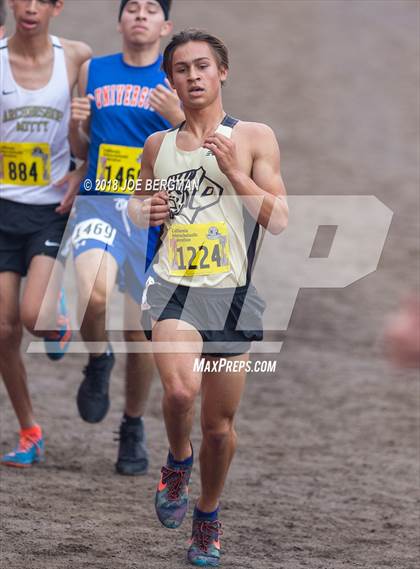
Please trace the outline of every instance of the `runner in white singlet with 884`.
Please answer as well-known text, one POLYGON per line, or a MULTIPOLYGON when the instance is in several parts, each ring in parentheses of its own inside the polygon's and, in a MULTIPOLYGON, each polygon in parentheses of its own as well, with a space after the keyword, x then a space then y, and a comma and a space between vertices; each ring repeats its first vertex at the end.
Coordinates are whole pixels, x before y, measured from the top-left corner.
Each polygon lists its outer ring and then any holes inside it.
POLYGON ((0 312, 0 370, 21 428, 19 445, 14 451, 2 457, 1 463, 8 466, 27 467, 43 458, 44 442, 40 426, 36 423, 27 386, 25 369, 20 350, 23 326, 36 335, 47 339, 51 359, 58 359, 62 356, 71 333, 64 311, 62 294, 57 308, 61 282, 60 271, 53 271, 58 253, 72 203, 84 172, 84 168, 69 173, 70 153, 68 141, 68 126, 70 114, 71 92, 77 80, 80 67, 91 54, 90 48, 83 43, 51 37, 48 32, 50 20, 61 12, 65 0, 11 0, 10 4, 16 24, 15 32, 12 37, 0 41, 0 64, 2 70, 0 88, 1 113, 0 120, 0 312), (27 280, 20 298, 20 286, 23 276, 27 280), (54 290, 46 297, 47 284, 54 290), (49 283, 52 274, 58 274, 53 283, 49 283), (42 329, 38 330, 40 319, 42 329))

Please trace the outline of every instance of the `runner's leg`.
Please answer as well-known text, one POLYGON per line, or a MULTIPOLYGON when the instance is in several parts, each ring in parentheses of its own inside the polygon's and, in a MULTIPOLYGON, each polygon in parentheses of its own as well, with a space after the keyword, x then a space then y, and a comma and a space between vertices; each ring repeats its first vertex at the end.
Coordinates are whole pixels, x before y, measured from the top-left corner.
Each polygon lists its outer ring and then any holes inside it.
POLYGON ((20 349, 22 337, 22 325, 19 310, 19 291, 21 278, 19 274, 11 272, 0 272, 0 371, 21 428, 25 429, 33 427, 35 423, 27 382, 27 377, 20 349))
MULTIPOLYGON (((154 369, 154 359, 152 353, 131 353, 129 344, 126 360, 126 384, 125 415, 132 417, 139 417, 144 415, 151 384, 153 379, 154 369)), ((124 338, 126 342, 148 342, 140 325, 140 307, 129 294, 125 294, 124 301, 124 338)))
POLYGON ((95 342, 95 347, 90 346, 90 354, 88 363, 84 370, 84 378, 79 387, 76 399, 79 413, 82 419, 89 423, 97 423, 103 420, 107 413, 110 405, 109 392, 110 377, 115 360, 112 350, 109 346, 108 333, 106 327, 106 314, 112 290, 116 280, 118 268, 117 262, 113 256, 99 248, 95 248, 84 252, 77 256, 75 261, 79 292, 79 317, 81 324, 81 333, 85 342, 95 342))
POLYGON ((126 358, 125 411, 120 424, 118 456, 115 470, 121 475, 139 475, 146 474, 148 467, 148 455, 143 417, 154 371, 153 353, 142 353, 130 352, 133 348, 132 343, 142 343, 146 345, 147 340, 140 326, 140 306, 127 292, 124 297, 124 338, 127 344, 128 351, 126 358))
POLYGON ((163 353, 155 352, 155 359, 160 375, 164 389, 163 404, 163 413, 171 452, 177 461, 182 461, 191 455, 190 437, 194 414, 194 403, 200 389, 201 379, 201 373, 194 370, 194 361, 201 356, 202 338, 196 329, 183 321, 181 326, 189 328, 180 331, 177 327, 180 321, 173 319, 168 319, 156 323, 153 329, 153 342, 182 342, 186 347, 192 342, 197 342, 199 346, 191 346, 187 353, 180 352, 175 343, 172 353, 163 353))
POLYGON ((160 521, 166 528, 176 528, 180 526, 188 510, 189 495, 188 486, 193 464, 193 458, 190 440, 194 414, 194 403, 200 389, 201 379, 201 373, 194 370, 194 361, 200 357, 202 349, 202 339, 197 330, 190 325, 175 319, 169 319, 156 323, 153 329, 153 346, 155 350, 155 358, 164 389, 163 406, 163 411, 170 448, 166 463, 161 470, 161 475, 155 497, 155 510, 160 521), (159 342, 167 342, 171 353, 162 353, 158 351, 159 342), (177 329, 178 324, 188 328, 184 330, 177 329), (183 353, 180 347, 187 347, 187 353, 183 353), (192 342, 199 343, 194 346, 192 342))
MULTIPOLYGON (((239 405, 245 384, 246 372, 244 368, 242 371, 228 373, 224 372, 215 373, 209 372, 203 373, 202 388, 201 422, 203 437, 200 453, 200 466, 202 490, 196 506, 201 510, 205 512, 213 512, 217 507, 235 450, 237 437, 234 428, 234 417, 239 405)), ((248 353, 240 356, 229 358, 229 362, 237 360, 244 362, 248 361, 248 353)))
POLYGON ((57 304, 62 283, 63 273, 63 268, 62 264, 51 257, 43 255, 37 255, 32 258, 29 266, 21 303, 21 314, 22 322, 29 332, 38 337, 44 337, 56 329, 57 313, 57 304))
POLYGON ((91 356, 99 356, 104 353, 108 344, 108 334, 106 328, 106 312, 109 299, 116 281, 118 266, 116 261, 112 255, 98 248, 99 249, 91 249, 80 254, 75 260, 79 298, 78 305, 82 339, 86 342, 95 342, 99 344, 99 348, 91 356))

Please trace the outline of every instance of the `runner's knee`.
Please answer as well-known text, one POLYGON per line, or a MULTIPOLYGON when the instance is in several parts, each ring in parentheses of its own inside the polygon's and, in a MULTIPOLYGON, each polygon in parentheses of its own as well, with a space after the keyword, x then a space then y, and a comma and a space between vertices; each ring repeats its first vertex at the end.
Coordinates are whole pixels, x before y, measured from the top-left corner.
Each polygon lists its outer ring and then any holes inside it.
POLYGON ((185 386, 181 384, 177 380, 176 382, 172 381, 170 385, 165 387, 165 399, 167 404, 174 410, 181 412, 185 412, 192 408, 197 394, 196 390, 191 387, 185 386))
POLYGON ((10 348, 20 344, 21 339, 22 335, 22 328, 20 322, 10 322, 0 321, 0 353, 9 353, 10 348))
POLYGON ((105 292, 99 289, 94 288, 91 292, 88 302, 85 316, 93 318, 101 317, 105 313, 106 309, 107 296, 105 292))
POLYGON ((236 439, 233 422, 233 417, 231 418, 225 418, 217 422, 213 420, 207 420, 202 417, 202 427, 203 437, 207 443, 216 448, 221 447, 234 437, 236 439))
POLYGON ((31 333, 35 330, 37 322, 39 316, 39 312, 34 310, 33 308, 22 306, 21 309, 21 316, 22 322, 25 328, 31 333))
POLYGON ((124 333, 124 340, 127 342, 143 342, 147 341, 143 331, 131 330, 125 330, 124 333))

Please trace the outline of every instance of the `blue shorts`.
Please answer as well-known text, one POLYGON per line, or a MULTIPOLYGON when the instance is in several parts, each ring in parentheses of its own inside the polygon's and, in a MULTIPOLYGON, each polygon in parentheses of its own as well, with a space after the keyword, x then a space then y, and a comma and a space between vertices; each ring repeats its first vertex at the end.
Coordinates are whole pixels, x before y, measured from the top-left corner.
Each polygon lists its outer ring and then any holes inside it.
POLYGON ((98 196, 78 196, 76 202, 75 225, 72 238, 74 258, 91 249, 100 249, 106 251, 112 255, 116 261, 119 269, 117 281, 121 292, 128 292, 137 303, 141 302, 143 288, 148 277, 153 274, 152 263, 156 248, 159 235, 159 228, 141 229, 135 226, 130 220, 127 213, 128 197, 98 196))

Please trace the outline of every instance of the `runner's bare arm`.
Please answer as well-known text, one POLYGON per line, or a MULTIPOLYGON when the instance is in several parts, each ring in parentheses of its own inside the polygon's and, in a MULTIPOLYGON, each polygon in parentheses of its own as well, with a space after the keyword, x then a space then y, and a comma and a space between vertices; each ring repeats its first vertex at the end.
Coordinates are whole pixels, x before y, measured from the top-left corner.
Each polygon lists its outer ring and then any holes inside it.
POLYGON ((64 177, 54 183, 54 187, 60 188, 65 187, 66 191, 59 205, 55 210, 58 214, 67 214, 71 209, 75 199, 79 192, 80 185, 87 173, 87 162, 83 162, 77 169, 67 173, 64 177))
POLYGON ((128 206, 128 214, 133 223, 140 227, 159 226, 169 217, 169 212, 168 197, 166 192, 161 191, 153 193, 147 189, 149 184, 155 179, 153 173, 155 161, 166 132, 156 132, 147 139, 143 150, 141 168, 138 183, 138 187, 129 201, 128 206))
POLYGON ((78 79, 81 66, 92 57, 92 50, 88 45, 82 42, 60 38, 61 43, 64 50, 71 91, 73 91, 78 79))
MULTIPOLYGON (((71 93, 79 79, 82 66, 92 57, 92 50, 87 44, 77 41, 61 39, 61 43, 65 53, 66 63, 71 93)), ((54 182, 54 186, 58 188, 65 187, 66 191, 64 196, 61 201, 60 205, 56 209, 57 213, 62 214, 69 213, 75 198, 79 191, 80 183, 86 175, 87 163, 85 162, 79 166, 76 170, 66 173, 64 177, 54 182)), ((76 156, 83 159, 83 156, 76 156)))
POLYGON ((287 226, 288 212, 285 187, 280 172, 280 153, 277 141, 272 129, 265 125, 256 123, 240 123, 237 142, 218 133, 207 138, 203 146, 213 151, 215 155, 221 170, 227 177, 243 200, 249 212, 260 224, 273 234, 278 234, 287 226), (237 144, 241 144, 241 140, 250 141, 251 146, 252 168, 250 177, 241 167, 238 158, 237 144))
POLYGON ((89 145, 90 122, 91 104, 94 96, 90 94, 86 95, 87 81, 89 70, 90 60, 83 63, 80 69, 78 80, 78 97, 73 98, 71 106, 71 118, 69 128, 69 136, 71 148, 74 155, 79 159, 86 160, 88 155, 89 145))
POLYGON ((151 107, 165 118, 174 126, 178 125, 185 120, 185 115, 180 105, 180 101, 176 92, 171 86, 167 78, 165 80, 166 86, 161 84, 153 89, 149 100, 151 107))

